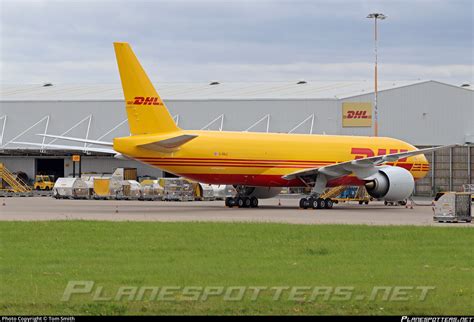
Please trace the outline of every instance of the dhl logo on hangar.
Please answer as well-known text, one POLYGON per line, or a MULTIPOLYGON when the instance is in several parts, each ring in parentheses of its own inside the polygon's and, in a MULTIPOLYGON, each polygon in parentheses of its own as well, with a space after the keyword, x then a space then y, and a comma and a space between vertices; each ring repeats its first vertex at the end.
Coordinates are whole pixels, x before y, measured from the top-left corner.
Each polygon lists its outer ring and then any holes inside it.
POLYGON ((348 112, 347 110, 347 115, 344 116, 345 118, 350 119, 366 119, 371 118, 371 115, 369 115, 368 116, 367 111, 357 110, 349 110, 348 112))
POLYGON ((135 97, 133 100, 129 101, 127 101, 127 105, 162 105, 162 103, 159 97, 135 97))
POLYGON ((342 105, 342 123, 343 127, 368 127, 372 126, 372 106, 370 102, 344 102, 342 105))

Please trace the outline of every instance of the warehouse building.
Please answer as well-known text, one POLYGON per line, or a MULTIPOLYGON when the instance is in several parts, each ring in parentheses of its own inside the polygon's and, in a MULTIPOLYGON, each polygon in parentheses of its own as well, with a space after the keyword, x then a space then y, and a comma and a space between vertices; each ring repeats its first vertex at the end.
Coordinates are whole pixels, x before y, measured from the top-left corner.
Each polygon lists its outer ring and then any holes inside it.
MULTIPOLYGON (((296 82, 210 83, 163 83, 154 84, 167 105, 177 124, 184 129, 196 129, 350 135, 373 135, 372 121, 374 95, 372 81, 300 81, 296 82)), ((67 147, 78 143, 41 137, 36 134, 50 134, 106 141, 112 141, 113 137, 129 135, 121 85, 67 85, 45 84, 41 85, 2 85, 0 95, 0 160, 12 171, 24 171, 31 179, 37 174, 51 174, 57 176, 70 176, 73 172, 72 155, 77 152, 68 151, 67 147), (62 145, 63 149, 52 150, 47 144, 62 145)), ((456 143, 464 146, 428 155, 428 160, 434 160, 430 175, 417 183, 416 194, 427 195, 446 190, 461 190, 463 184, 473 183, 474 144, 474 100, 472 86, 456 86, 435 81, 392 81, 379 83, 378 105, 379 135, 397 138, 411 143, 418 147, 428 147, 456 143)), ((81 154, 81 172, 86 173, 111 173, 117 167, 137 167, 139 175, 162 176, 161 171, 131 160, 118 160, 111 155, 87 152, 88 145, 84 145, 81 154)))

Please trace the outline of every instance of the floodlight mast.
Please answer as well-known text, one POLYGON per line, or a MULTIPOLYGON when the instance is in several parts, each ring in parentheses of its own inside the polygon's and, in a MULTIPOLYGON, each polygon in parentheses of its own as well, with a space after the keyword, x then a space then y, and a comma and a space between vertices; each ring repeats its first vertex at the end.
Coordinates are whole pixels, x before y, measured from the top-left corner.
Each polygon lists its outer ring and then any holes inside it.
POLYGON ((374 74, 375 72, 374 81, 374 136, 377 137, 378 135, 378 104, 377 106, 378 100, 378 74, 377 65, 378 61, 377 48, 377 21, 378 19, 383 20, 387 18, 383 13, 371 13, 365 18, 374 19, 374 43, 375 65, 375 69, 374 74))

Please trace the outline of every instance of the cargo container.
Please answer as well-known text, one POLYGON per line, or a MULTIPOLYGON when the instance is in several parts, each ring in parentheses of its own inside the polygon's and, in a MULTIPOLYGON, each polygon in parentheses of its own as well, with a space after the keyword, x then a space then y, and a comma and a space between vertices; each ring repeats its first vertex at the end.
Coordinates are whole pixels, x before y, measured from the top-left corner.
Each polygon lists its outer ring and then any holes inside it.
POLYGON ((53 197, 59 199, 89 199, 89 189, 87 184, 80 178, 59 178, 56 182, 53 187, 53 197))
POLYGON ((93 177, 93 184, 94 198, 97 199, 106 199, 110 197, 110 178, 99 178, 95 177, 94 179, 93 177))

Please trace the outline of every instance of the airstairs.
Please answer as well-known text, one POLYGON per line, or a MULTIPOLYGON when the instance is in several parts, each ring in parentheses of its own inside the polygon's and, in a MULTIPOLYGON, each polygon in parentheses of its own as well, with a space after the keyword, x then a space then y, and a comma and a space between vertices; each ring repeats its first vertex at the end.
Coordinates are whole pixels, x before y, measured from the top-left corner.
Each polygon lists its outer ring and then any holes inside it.
POLYGON ((31 192, 31 187, 30 187, 22 180, 18 177, 16 177, 5 167, 3 163, 0 163, 0 182, 4 182, 8 184, 11 188, 7 190, 11 190, 16 193, 22 193, 31 192))

